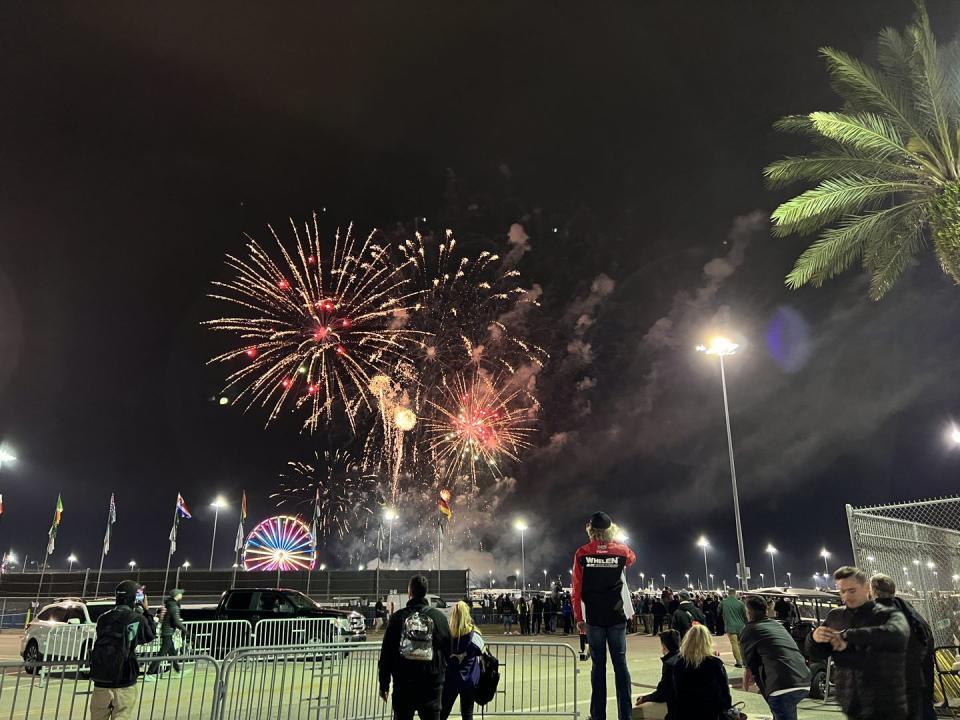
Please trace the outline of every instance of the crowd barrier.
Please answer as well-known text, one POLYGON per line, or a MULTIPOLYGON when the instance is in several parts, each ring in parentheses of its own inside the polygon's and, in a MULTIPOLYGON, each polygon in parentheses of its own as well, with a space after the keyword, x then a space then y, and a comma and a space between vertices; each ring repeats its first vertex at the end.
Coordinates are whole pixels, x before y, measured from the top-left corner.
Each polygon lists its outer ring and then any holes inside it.
MULTIPOLYGON (((142 720, 188 719, 193 720, 299 720, 388 720, 392 709, 378 697, 378 665, 380 642, 318 644, 286 647, 240 647, 218 659, 208 654, 193 654, 170 657, 152 657, 141 662, 141 670, 149 672, 158 667, 168 671, 145 676, 136 685, 137 706, 132 716, 142 720), (174 660, 182 665, 179 673, 169 670, 174 660)), ((501 680, 496 698, 484 708, 484 715, 523 717, 577 717, 577 665, 575 652, 567 645, 542 643, 491 643, 487 645, 500 661, 501 680)), ((84 659, 35 663, 0 662, 0 718, 86 720, 93 689, 84 659)))

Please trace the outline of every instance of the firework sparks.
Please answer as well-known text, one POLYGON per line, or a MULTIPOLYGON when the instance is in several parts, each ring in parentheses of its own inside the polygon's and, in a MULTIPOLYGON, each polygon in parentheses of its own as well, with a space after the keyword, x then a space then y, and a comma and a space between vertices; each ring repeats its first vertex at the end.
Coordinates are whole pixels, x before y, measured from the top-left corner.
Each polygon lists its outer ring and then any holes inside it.
POLYGON ((269 496, 277 502, 277 507, 288 505, 296 506, 306 517, 312 518, 316 503, 317 523, 317 536, 322 537, 334 535, 341 539, 356 526, 365 524, 374 514, 374 509, 384 502, 379 489, 376 474, 370 472, 345 451, 315 453, 314 462, 289 461, 289 471, 281 476, 279 490, 269 496))
POLYGON ((498 465, 503 459, 517 461, 521 450, 529 445, 528 438, 533 429, 532 407, 526 403, 527 394, 520 389, 500 387, 486 375, 476 371, 467 379, 460 375, 446 388, 443 402, 432 403, 436 414, 428 420, 428 439, 432 453, 445 475, 454 477, 466 472, 475 479, 478 466, 486 467, 497 477, 500 473, 498 465))
POLYGON ((370 381, 378 375, 389 375, 412 362, 408 355, 421 344, 422 331, 397 325, 396 318, 406 316, 419 302, 423 292, 411 289, 405 273, 408 262, 394 263, 388 248, 374 242, 374 234, 358 243, 349 229, 343 237, 338 231, 330 255, 323 253, 315 214, 312 223, 306 223, 301 233, 291 220, 296 245, 292 254, 270 228, 284 263, 278 264, 255 239, 248 238, 246 259, 227 256, 227 265, 236 273, 232 280, 214 283, 217 289, 211 296, 240 308, 242 316, 218 318, 204 323, 212 329, 237 336, 238 346, 212 359, 209 363, 244 363, 227 377, 225 393, 248 410, 256 404, 269 408, 268 423, 275 419, 285 406, 308 410, 305 427, 314 432, 322 418, 330 418, 335 406, 342 408, 354 430, 359 409, 372 409, 370 381))

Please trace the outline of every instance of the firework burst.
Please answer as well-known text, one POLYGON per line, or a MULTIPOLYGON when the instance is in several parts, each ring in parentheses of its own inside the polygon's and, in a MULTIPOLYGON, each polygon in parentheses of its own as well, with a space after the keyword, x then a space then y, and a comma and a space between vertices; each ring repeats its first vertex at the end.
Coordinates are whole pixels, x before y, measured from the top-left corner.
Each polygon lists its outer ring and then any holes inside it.
POLYGON ((427 421, 427 440, 430 452, 443 476, 454 478, 468 474, 475 482, 478 468, 487 468, 493 476, 500 476, 499 464, 505 460, 518 461, 520 452, 529 445, 536 405, 524 390, 507 385, 500 386, 488 376, 479 371, 469 376, 458 375, 444 387, 444 394, 441 402, 430 401, 434 412, 427 421))
POLYGON ((293 507, 302 512, 304 517, 312 519, 316 504, 317 526, 316 532, 319 537, 335 536, 341 539, 357 527, 364 527, 384 500, 379 488, 377 475, 369 471, 345 451, 316 453, 312 462, 289 461, 287 473, 281 475, 279 489, 269 497, 276 501, 277 507, 293 507))
POLYGON ((227 265, 236 273, 232 280, 214 283, 217 290, 210 296, 239 308, 242 315, 215 319, 204 323, 214 330, 233 334, 239 341, 236 347, 211 359, 209 363, 244 363, 227 377, 225 393, 248 410, 256 404, 269 409, 267 424, 276 418, 284 407, 306 409, 305 427, 314 432, 323 418, 330 419, 335 407, 341 408, 355 431, 358 411, 376 407, 368 387, 374 375, 390 375, 412 362, 410 354, 419 347, 424 333, 397 320, 407 317, 421 300, 421 291, 412 288, 405 272, 412 261, 394 262, 388 247, 374 243, 374 233, 359 243, 349 229, 343 237, 338 231, 330 255, 323 253, 315 214, 312 223, 306 223, 301 232, 291 220, 295 244, 291 253, 270 227, 283 263, 275 262, 262 245, 248 236, 246 259, 227 255, 227 265))

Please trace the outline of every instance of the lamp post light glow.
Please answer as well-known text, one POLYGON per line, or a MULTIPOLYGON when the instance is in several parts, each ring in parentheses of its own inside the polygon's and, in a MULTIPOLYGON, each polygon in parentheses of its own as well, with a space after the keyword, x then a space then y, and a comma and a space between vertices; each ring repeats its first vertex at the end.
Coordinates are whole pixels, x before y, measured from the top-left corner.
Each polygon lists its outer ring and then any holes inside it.
POLYGON ((710 356, 718 356, 721 374, 721 381, 727 437, 728 453, 738 546, 739 562, 739 572, 741 589, 747 590, 749 585, 747 577, 745 554, 739 503, 734 455, 730 417, 725 375, 724 357, 735 354, 739 346, 735 343, 726 338, 718 336, 711 339, 709 345, 698 345, 696 350, 710 356))
POLYGON ((815 572, 813 575, 814 584, 816 589, 819 589, 819 580, 820 576, 819 572, 815 572))
POLYGON ((524 543, 525 531, 529 528, 523 519, 519 519, 514 523, 514 527, 520 532, 521 544, 521 570, 522 574, 520 580, 521 595, 526 584, 525 567, 525 548, 524 543))
POLYGON ((703 554, 705 575, 704 576, 705 580, 710 576, 708 568, 707 555, 707 550, 709 543, 705 536, 701 536, 698 541, 697 545, 702 548, 703 554))
POLYGON ((960 428, 955 424, 953 424, 950 429, 948 434, 950 441, 955 444, 960 445, 960 428))
POLYGON ((16 461, 16 457, 8 451, 0 448, 0 468, 1 470, 4 463, 10 464, 16 461))
POLYGON ((78 561, 77 557, 71 553, 67 559, 69 566, 68 572, 72 572, 73 565, 78 561))
POLYGON ((130 560, 132 561, 129 561, 128 565, 132 571, 136 565, 136 564, 135 560, 130 560))
POLYGON ((824 574, 825 581, 829 575, 828 558, 830 557, 830 553, 824 547, 820 553, 823 560, 825 569, 824 574))
POLYGON ((772 576, 772 585, 775 586, 777 585, 777 579, 776 575, 775 566, 774 556, 777 551, 775 547, 771 544, 767 544, 766 551, 770 556, 772 576))
POLYGON ((787 587, 792 587, 792 579, 791 574, 792 573, 789 572, 785 573, 787 578, 787 587))
POLYGON ((666 580, 666 574, 661 574, 661 575, 663 582, 663 588, 666 588, 667 585, 666 580))
POLYGON ((690 578, 689 573, 684 573, 685 578, 686 582, 686 587, 689 588, 690 586, 690 578))
POLYGON ((392 533, 394 522, 398 517, 398 514, 394 508, 387 508, 384 513, 384 517, 388 523, 388 550, 387 563, 389 568, 391 564, 392 548, 392 533))
POLYGON ((221 508, 226 506, 226 504, 222 497, 219 496, 209 505, 215 509, 215 515, 211 545, 210 559, 209 566, 209 570, 212 571, 216 536, 216 532, 219 512, 221 508))

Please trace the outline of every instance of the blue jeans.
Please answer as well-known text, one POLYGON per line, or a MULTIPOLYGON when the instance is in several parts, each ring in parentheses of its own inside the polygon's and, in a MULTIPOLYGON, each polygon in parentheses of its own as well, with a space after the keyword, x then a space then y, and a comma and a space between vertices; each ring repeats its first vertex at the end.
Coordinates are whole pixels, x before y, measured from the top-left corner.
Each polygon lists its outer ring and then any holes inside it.
POLYGON ((773 716, 773 720, 797 720, 797 705, 802 699, 806 698, 808 694, 808 690, 799 690, 794 692, 768 697, 766 700, 773 716))
POLYGON ((626 658, 626 625, 622 623, 607 627, 601 627, 588 624, 586 629, 592 662, 590 716, 591 720, 606 720, 607 691, 606 686, 606 663, 608 646, 614 670, 618 711, 618 720, 630 720, 632 707, 631 696, 631 681, 626 658))

